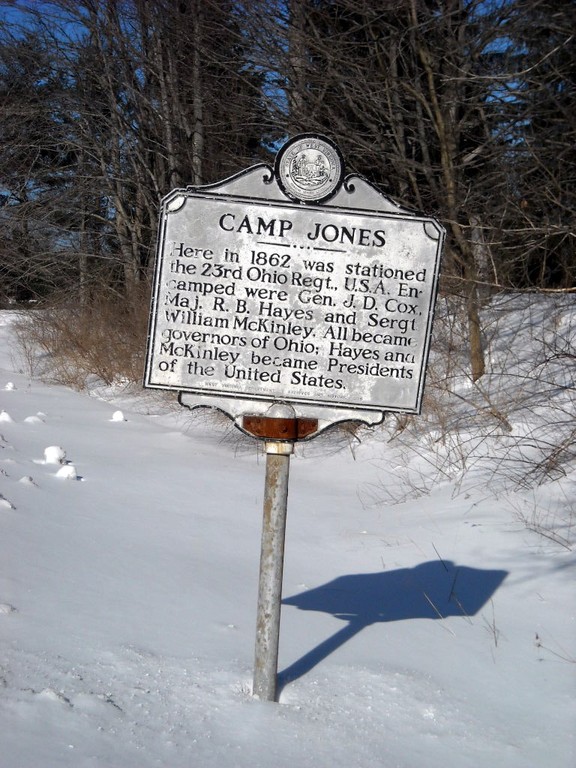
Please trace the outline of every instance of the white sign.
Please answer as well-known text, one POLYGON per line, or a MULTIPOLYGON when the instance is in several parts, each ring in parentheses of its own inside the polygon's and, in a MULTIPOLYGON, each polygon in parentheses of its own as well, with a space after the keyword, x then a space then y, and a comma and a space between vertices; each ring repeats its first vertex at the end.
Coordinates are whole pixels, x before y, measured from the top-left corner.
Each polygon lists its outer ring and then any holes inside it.
POLYGON ((389 211, 359 210, 333 205, 305 205, 292 202, 276 188, 275 199, 258 199, 223 192, 215 187, 174 191, 163 200, 145 380, 147 387, 269 403, 280 402, 366 411, 420 412, 443 235, 443 230, 434 219, 409 213, 386 201, 389 211))

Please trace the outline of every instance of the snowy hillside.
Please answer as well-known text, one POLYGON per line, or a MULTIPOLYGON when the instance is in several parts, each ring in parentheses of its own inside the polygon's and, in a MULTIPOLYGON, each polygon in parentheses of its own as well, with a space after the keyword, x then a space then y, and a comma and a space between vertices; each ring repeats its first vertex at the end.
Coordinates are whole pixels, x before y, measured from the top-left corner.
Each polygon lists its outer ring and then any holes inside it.
MULTIPOLYGON (((576 479, 573 436, 575 360, 567 353, 575 331, 574 301, 552 311, 548 302, 500 301, 487 317, 489 374, 474 388, 457 364, 459 354, 432 357, 426 413, 420 418, 388 420, 384 429, 322 438, 297 448, 291 469, 280 651, 281 693, 278 705, 251 697, 264 469, 264 459, 256 444, 211 420, 167 407, 158 396, 130 394, 121 388, 94 388, 91 395, 31 379, 11 344, 16 313, 0 312, 0 768, 323 768, 480 768, 573 768, 576 762, 576 599, 573 588, 576 479)), ((445 344, 443 319, 440 305, 436 345, 445 344)))

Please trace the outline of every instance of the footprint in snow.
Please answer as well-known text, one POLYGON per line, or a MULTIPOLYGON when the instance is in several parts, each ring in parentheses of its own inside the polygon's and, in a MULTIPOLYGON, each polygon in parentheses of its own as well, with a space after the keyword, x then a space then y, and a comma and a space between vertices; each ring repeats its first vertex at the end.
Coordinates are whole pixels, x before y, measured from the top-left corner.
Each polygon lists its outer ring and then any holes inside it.
POLYGON ((23 485, 28 486, 32 486, 37 487, 37 484, 36 484, 31 476, 24 476, 20 478, 18 482, 23 485))
POLYGON ((73 706, 71 701, 62 692, 58 692, 51 688, 46 688, 39 692, 34 691, 35 695, 39 698, 48 701, 66 705, 66 706, 71 707, 73 706))
POLYGON ((1 494, 0 495, 0 508, 5 508, 14 510, 15 508, 13 504, 1 494))
POLYGON ((80 693, 74 696, 71 702, 72 706, 89 714, 103 714, 114 711, 122 712, 121 708, 109 695, 90 692, 88 693, 80 693))

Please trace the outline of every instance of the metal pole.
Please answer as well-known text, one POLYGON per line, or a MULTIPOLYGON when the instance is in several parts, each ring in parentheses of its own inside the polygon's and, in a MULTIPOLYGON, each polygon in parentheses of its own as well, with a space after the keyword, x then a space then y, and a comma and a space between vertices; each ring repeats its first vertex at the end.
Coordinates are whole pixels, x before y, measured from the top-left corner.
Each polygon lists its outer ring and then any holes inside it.
POLYGON ((264 700, 276 701, 282 583, 290 456, 293 451, 293 444, 284 442, 266 442, 266 472, 264 502, 257 620, 253 694, 264 700))

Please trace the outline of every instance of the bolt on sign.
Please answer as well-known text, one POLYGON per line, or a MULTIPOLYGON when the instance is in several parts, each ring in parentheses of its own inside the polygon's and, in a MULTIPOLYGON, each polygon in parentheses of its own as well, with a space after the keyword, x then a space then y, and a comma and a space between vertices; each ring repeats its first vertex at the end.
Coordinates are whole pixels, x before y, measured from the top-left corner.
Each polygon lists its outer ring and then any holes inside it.
POLYGON ((259 164, 221 183, 172 191, 162 202, 144 386, 179 391, 182 405, 219 407, 238 422, 244 413, 263 414, 275 403, 289 404, 298 417, 315 416, 322 427, 346 419, 378 424, 386 411, 420 413, 444 231, 435 219, 403 209, 359 176, 344 176, 344 164, 338 148, 324 136, 305 134, 290 139, 278 152, 274 167, 259 164))

